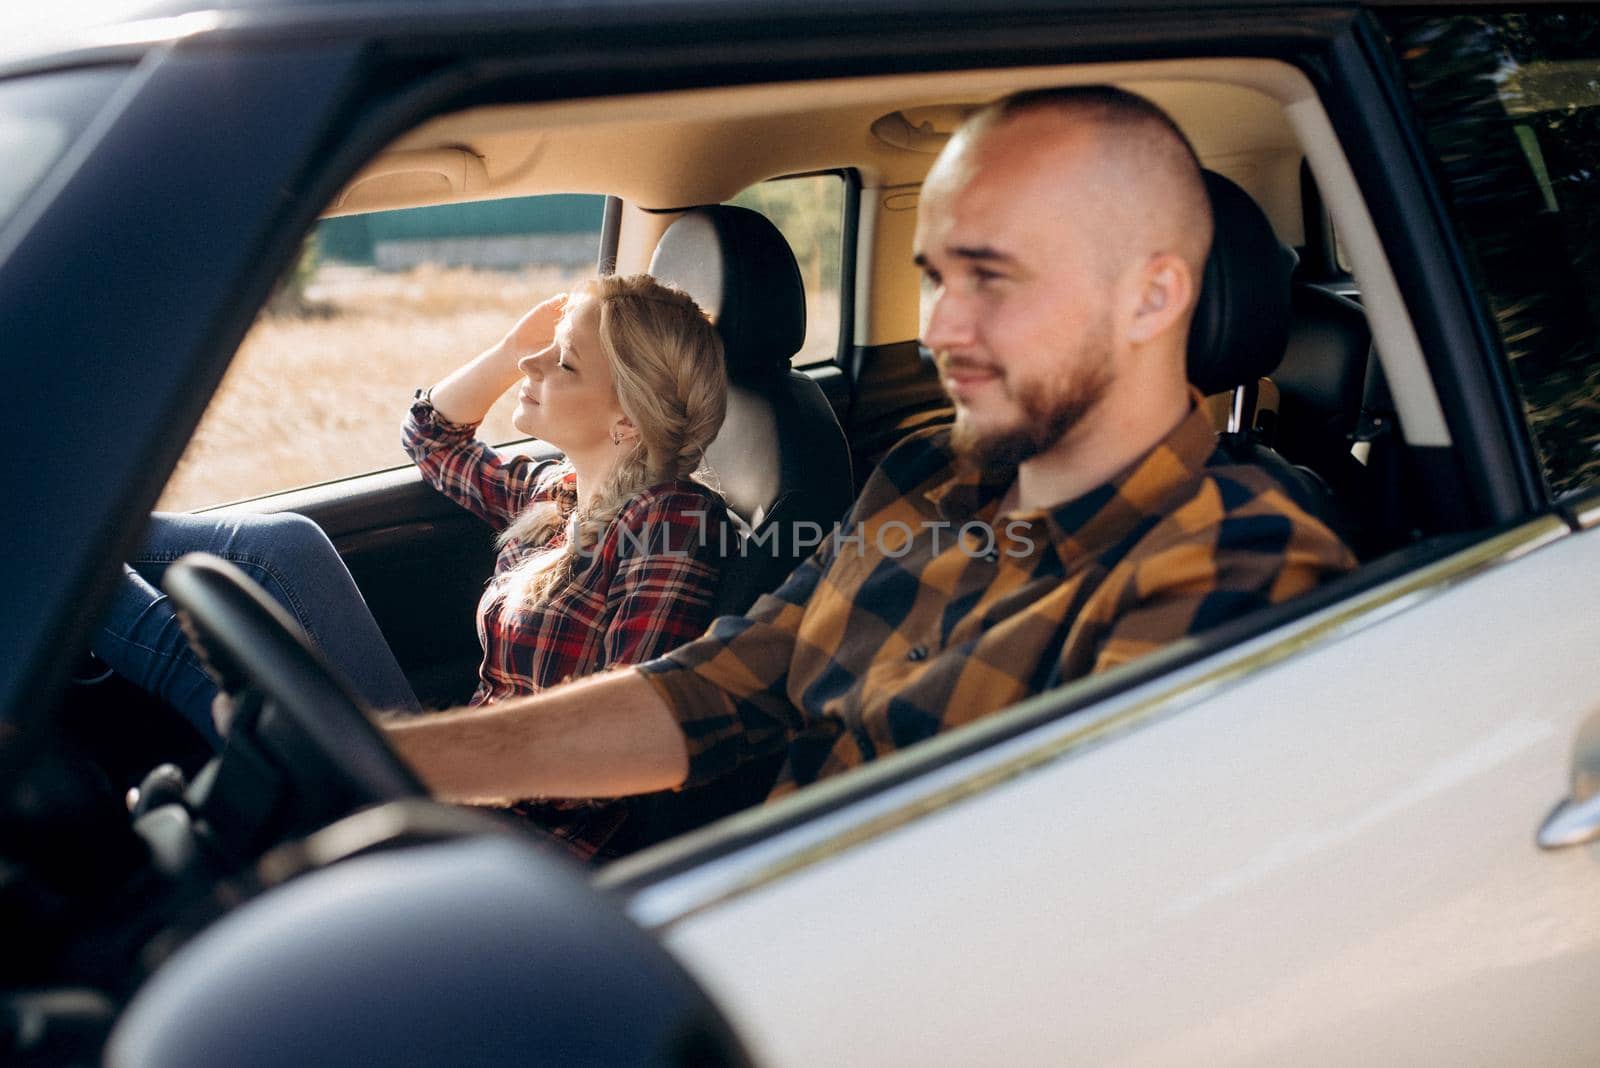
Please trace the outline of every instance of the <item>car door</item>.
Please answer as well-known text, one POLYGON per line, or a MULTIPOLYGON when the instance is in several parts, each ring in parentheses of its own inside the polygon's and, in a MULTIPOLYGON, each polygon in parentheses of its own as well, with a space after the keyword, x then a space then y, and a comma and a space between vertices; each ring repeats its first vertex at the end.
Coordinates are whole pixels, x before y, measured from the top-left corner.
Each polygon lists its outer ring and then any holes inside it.
MULTIPOLYGON (((1580 806, 1550 824, 1556 803, 1590 796, 1600 709, 1600 572, 1594 286, 1588 284, 1597 48, 1594 15, 1437 15, 1366 23, 1345 51, 1343 92, 1400 90, 1384 73, 1397 61, 1414 104, 1390 98, 1390 129, 1419 142, 1390 141, 1388 197, 1433 172, 1419 216, 1438 222, 1430 258, 1454 266, 1428 287, 1459 287, 1469 313, 1453 323, 1413 314, 1461 458, 1500 430, 1467 418, 1451 368, 1478 359, 1476 374, 1513 379, 1532 431, 1483 451, 1511 453, 1531 442, 1540 467, 1505 492, 1535 501, 1518 518, 1452 541, 1426 540, 1331 591, 1322 610, 1080 712, 849 803, 836 800, 810 823, 677 876, 632 884, 634 915, 657 928, 773 1063, 1408 1064, 1595 1064, 1600 1052, 1591 1010, 1600 957, 1600 853, 1588 840, 1595 817, 1580 806)), ((1412 306, 1427 272, 1412 234, 1385 234, 1386 250, 1412 306)))
POLYGON ((1553 518, 1441 562, 1425 587, 1410 579, 1375 591, 1356 619, 1322 618, 1321 627, 1366 626, 1296 658, 1275 661, 1304 631, 1259 644, 1169 686, 1152 687, 944 775, 937 788, 907 789, 834 828, 711 885, 688 880, 647 891, 635 904, 773 1063, 1041 1063, 1142 1064, 1592 1064, 1600 1038, 1587 1013, 1600 946, 1600 873, 1588 848, 1542 852, 1534 834, 1566 787, 1575 732, 1600 709, 1591 675, 1570 668, 1592 661, 1600 537, 1571 535, 1553 518))

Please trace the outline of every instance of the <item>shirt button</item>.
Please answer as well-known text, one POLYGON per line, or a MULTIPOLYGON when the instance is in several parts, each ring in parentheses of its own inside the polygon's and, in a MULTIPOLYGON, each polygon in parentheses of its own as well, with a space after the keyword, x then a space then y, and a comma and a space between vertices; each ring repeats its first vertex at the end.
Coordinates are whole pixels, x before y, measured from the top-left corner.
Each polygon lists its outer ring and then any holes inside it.
POLYGON ((906 657, 907 661, 917 662, 926 659, 928 652, 927 647, 923 645, 919 645, 912 648, 907 652, 906 657))

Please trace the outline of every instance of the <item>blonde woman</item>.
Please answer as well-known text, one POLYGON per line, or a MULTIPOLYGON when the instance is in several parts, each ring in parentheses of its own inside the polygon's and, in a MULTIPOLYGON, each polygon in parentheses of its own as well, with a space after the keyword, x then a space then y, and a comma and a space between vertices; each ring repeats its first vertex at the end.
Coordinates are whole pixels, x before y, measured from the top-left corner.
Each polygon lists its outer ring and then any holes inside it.
POLYGON ((404 444, 424 477, 440 491, 502 530, 496 569, 478 609, 485 654, 474 704, 526 693, 612 665, 639 662, 699 635, 709 620, 723 507, 715 493, 689 478, 722 423, 727 389, 720 339, 689 297, 641 276, 600 278, 569 298, 555 297, 532 310, 496 345, 419 397, 405 424, 404 444), (564 450, 560 465, 503 458, 472 435, 489 406, 513 384, 518 384, 514 426, 564 450))
MULTIPOLYGON (((721 547, 732 544, 721 498, 691 477, 720 427, 728 391, 720 338, 688 295, 639 275, 601 278, 536 306, 491 348, 416 397, 404 425, 405 447, 429 483, 500 530, 497 564, 477 610, 484 653, 473 705, 533 692, 570 678, 655 657, 700 634, 710 621, 721 547), (517 387, 514 426, 563 450, 560 463, 503 455, 474 437, 477 425, 497 398, 517 387)), ((217 690, 187 649, 164 598, 153 587, 165 565, 188 550, 212 551, 244 567, 294 616, 373 707, 415 710, 415 698, 331 543, 314 523, 293 515, 226 520, 157 513, 143 554, 133 561, 93 650, 114 669, 167 700, 215 742, 209 711, 217 690)), ((594 810, 586 809, 585 826, 564 836, 593 843, 605 839, 594 810)))

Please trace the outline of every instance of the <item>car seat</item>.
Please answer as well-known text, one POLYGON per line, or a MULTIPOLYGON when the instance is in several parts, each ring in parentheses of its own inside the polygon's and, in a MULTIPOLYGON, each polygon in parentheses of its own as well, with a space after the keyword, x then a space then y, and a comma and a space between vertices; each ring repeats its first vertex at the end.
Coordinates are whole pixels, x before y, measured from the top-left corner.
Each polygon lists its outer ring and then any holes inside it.
POLYGON ((1289 462, 1269 445, 1274 426, 1264 413, 1274 413, 1275 405, 1259 405, 1262 394, 1277 391, 1269 379, 1284 357, 1294 318, 1295 303, 1292 281, 1296 255, 1279 241, 1264 213, 1238 185, 1214 171, 1202 172, 1213 211, 1215 231, 1189 336, 1187 359, 1188 380, 1206 395, 1227 397, 1227 414, 1218 445, 1236 461, 1268 468, 1299 506, 1324 521, 1349 542, 1355 526, 1326 478, 1313 468, 1289 462))
MULTIPOLYGON (((768 218, 745 208, 722 205, 694 208, 667 228, 650 263, 652 276, 686 290, 713 319, 723 340, 730 383, 727 417, 705 460, 741 530, 742 546, 724 559, 716 613, 742 613, 762 594, 776 587, 815 546, 809 535, 830 531, 854 501, 850 454, 844 432, 819 386, 789 366, 805 335, 806 303, 800 270, 788 243, 768 218)), ((639 798, 613 847, 624 853, 674 836, 765 800, 782 762, 782 753, 745 763, 717 781, 678 792, 639 798)))
POLYGON ((743 612, 762 593, 775 588, 815 545, 810 533, 831 530, 854 500, 851 461, 845 434, 820 387, 789 364, 803 343, 806 329, 806 301, 800 269, 786 240, 767 218, 746 208, 721 205, 693 208, 674 222, 663 235, 649 267, 653 277, 686 290, 713 319, 723 341, 730 385, 726 420, 705 459, 744 537, 740 552, 729 555, 719 589, 718 614, 743 612))

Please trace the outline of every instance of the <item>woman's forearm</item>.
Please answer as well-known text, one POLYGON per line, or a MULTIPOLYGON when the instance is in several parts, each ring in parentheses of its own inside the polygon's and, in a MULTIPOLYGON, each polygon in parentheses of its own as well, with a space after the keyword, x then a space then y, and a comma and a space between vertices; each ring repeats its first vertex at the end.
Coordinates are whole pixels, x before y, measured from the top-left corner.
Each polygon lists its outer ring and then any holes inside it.
POLYGON ((448 375, 431 388, 430 397, 434 410, 449 423, 475 424, 481 421, 495 401, 515 383, 521 375, 517 361, 551 345, 566 302, 566 294, 558 294, 537 305, 522 317, 503 338, 477 357, 448 375))
POLYGON ((431 388, 430 397, 434 409, 447 423, 474 424, 481 422, 495 401, 521 377, 516 365, 517 357, 507 351, 507 341, 503 340, 446 376, 431 388))

